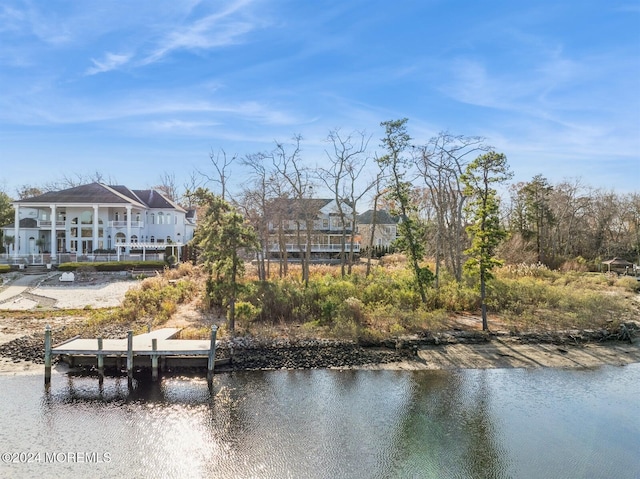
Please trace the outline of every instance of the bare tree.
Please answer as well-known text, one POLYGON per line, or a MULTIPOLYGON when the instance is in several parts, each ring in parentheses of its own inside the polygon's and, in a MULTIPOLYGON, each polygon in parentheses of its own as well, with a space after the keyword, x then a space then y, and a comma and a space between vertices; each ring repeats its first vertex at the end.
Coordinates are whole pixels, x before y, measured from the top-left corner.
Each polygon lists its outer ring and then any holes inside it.
POLYGON ((22 200, 33 197, 38 196, 44 193, 43 190, 35 186, 25 184, 16 189, 16 195, 19 200, 22 200))
POLYGON ((199 188, 203 186, 203 182, 199 174, 195 171, 193 171, 187 180, 183 185, 183 199, 188 209, 194 207, 195 203, 195 193, 199 188))
POLYGON ((92 173, 87 174, 75 173, 73 176, 65 174, 58 180, 46 183, 42 188, 43 192, 56 191, 72 188, 83 185, 93 183, 99 183, 111 185, 117 184, 117 180, 110 176, 106 176, 100 171, 97 170, 92 173))
POLYGON ((226 198, 228 184, 227 186, 230 165, 231 166, 238 158, 237 154, 231 157, 228 157, 224 149, 219 149, 217 152, 211 151, 209 155, 210 156, 210 160, 215 170, 216 175, 210 175, 199 170, 198 173, 208 180, 208 181, 219 185, 220 189, 220 196, 224 201, 226 198))
POLYGON ((463 251, 466 238, 464 227, 464 205, 466 200, 460 178, 468 162, 468 157, 491 150, 482 137, 469 137, 453 135, 447 132, 442 132, 423 146, 417 147, 414 151, 414 160, 429 193, 426 197, 434 210, 436 221, 435 244, 435 286, 438 286, 441 260, 454 275, 459 282, 462 278, 463 251))
POLYGON ((257 233, 259 244, 259 248, 256 252, 259 279, 263 281, 267 279, 270 275, 269 242, 269 219, 270 185, 274 185, 269 181, 271 175, 265 164, 265 157, 264 153, 247 154, 241 162, 242 165, 249 167, 251 183, 244 186, 241 195, 246 217, 253 226, 257 233))
MULTIPOLYGON (((378 171, 378 172, 372 184, 374 190, 371 228, 367 251, 367 258, 366 277, 371 273, 371 263, 375 236, 375 232, 377 225, 377 221, 378 205, 379 201, 384 194, 384 192, 381 188, 384 180, 384 173, 382 169, 378 171)), ((376 163, 379 164, 379 163, 376 159, 376 163)))
POLYGON ((292 139, 293 143, 288 147, 281 143, 277 142, 275 148, 270 155, 275 174, 279 175, 285 180, 294 202, 290 203, 293 207, 290 213, 296 226, 296 238, 302 266, 302 279, 308 286, 309 276, 309 266, 311 259, 312 237, 313 222, 317 212, 312 201, 313 189, 313 183, 311 179, 309 169, 302 164, 300 144, 302 139, 300 135, 295 135, 292 139), (302 234, 303 224, 306 241, 303 249, 302 234), (304 248, 304 254, 301 253, 304 248))
POLYGON ((159 178, 159 183, 154 188, 162 193, 166 197, 171 200, 175 202, 179 201, 181 195, 178 191, 178 187, 176 182, 175 173, 170 173, 165 171, 159 178))
POLYGON ((357 193, 356 188, 360 175, 367 164, 367 159, 365 155, 371 136, 367 136, 365 132, 354 132, 342 137, 339 129, 330 131, 326 141, 331 144, 331 151, 325 151, 329 162, 328 168, 318 168, 318 178, 324 183, 334 196, 342 228, 342 235, 340 256, 341 262, 341 273, 343 277, 346 273, 345 267, 348 263, 348 273, 351 273, 354 258, 355 230, 357 219, 357 202, 374 185, 371 183, 357 193), (347 224, 351 224, 349 244, 350 246, 348 255, 346 254, 347 224), (350 208, 350 214, 348 218, 343 205, 348 204, 350 208))

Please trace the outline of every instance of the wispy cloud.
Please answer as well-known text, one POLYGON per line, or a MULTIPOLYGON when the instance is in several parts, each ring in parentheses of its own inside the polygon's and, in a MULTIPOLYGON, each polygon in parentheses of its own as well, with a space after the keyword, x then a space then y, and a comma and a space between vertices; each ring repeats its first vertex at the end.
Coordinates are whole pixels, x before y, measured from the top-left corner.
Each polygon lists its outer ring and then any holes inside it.
POLYGON ((152 53, 142 60, 141 64, 149 64, 160 60, 172 52, 179 50, 203 50, 235 44, 239 42, 241 37, 255 28, 255 24, 247 20, 237 19, 232 16, 239 13, 243 8, 252 3, 250 0, 240 0, 230 5, 224 10, 204 17, 188 25, 175 29, 169 33, 159 42, 158 46, 152 53))
POLYGON ((122 54, 106 53, 104 59, 100 60, 91 59, 93 66, 86 70, 86 75, 92 75, 109 71, 116 69, 128 63, 132 56, 133 55, 127 54, 122 54))

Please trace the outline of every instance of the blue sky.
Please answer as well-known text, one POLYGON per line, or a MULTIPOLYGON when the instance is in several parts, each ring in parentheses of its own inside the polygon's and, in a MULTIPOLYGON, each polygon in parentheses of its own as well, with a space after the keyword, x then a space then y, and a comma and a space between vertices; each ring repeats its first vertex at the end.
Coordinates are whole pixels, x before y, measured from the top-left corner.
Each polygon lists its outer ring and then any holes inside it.
MULTIPOLYGON (((324 162, 327 132, 365 130, 372 136, 371 151, 379 149, 383 121, 408 117, 408 131, 418 145, 440 132, 483 137, 499 151, 506 154, 517 181, 526 181, 541 173, 552 182, 581 177, 583 184, 624 192, 640 191, 640 0, 497 1, 423 0, 391 2, 387 0, 312 1, 294 0, 181 1, 38 1, 4 0, 0 6, 0 188, 12 196, 16 188, 99 171, 108 178, 137 189, 157 184, 162 173, 173 173, 181 186, 195 170, 212 171, 208 153, 224 148, 228 155, 243 155, 271 149, 275 140, 285 142, 295 134, 303 135, 302 156, 310 166, 324 162)), ((246 175, 237 167, 231 177, 232 187, 242 184, 246 175)))

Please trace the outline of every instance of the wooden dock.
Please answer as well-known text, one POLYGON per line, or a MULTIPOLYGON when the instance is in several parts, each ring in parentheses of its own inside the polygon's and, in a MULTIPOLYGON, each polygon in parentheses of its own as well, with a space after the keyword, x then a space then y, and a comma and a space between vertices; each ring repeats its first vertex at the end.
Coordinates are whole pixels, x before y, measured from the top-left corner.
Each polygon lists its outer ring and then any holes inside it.
POLYGON ((120 366, 123 359, 126 358, 126 367, 129 378, 133 375, 134 365, 151 367, 153 380, 157 380, 159 371, 162 367, 166 367, 170 364, 176 364, 189 358, 199 358, 207 361, 207 379, 211 382, 216 363, 221 364, 230 360, 215 360, 217 326, 213 325, 209 340, 185 340, 173 339, 181 330, 176 328, 164 328, 134 336, 132 331, 129 331, 126 339, 105 339, 101 338, 89 339, 73 338, 65 342, 52 347, 50 325, 45 328, 45 384, 49 384, 51 377, 51 358, 55 355, 62 356, 65 361, 72 365, 96 366, 103 376, 105 364, 120 366))

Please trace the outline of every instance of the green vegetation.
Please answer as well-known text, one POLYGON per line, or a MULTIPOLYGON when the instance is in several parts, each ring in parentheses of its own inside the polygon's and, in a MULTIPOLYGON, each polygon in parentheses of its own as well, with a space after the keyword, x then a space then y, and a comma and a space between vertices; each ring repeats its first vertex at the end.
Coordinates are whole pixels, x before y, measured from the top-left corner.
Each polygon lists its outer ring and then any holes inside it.
POLYGON ((166 267, 166 263, 163 261, 115 261, 113 262, 93 262, 89 263, 85 262, 73 262, 63 263, 58 266, 58 270, 66 272, 71 271, 75 271, 82 268, 90 267, 94 270, 103 272, 126 271, 138 269, 151 270, 157 270, 161 271, 166 267))
POLYGON ((194 240, 200 251, 200 256, 209 275, 206 287, 206 301, 210 304, 228 308, 228 329, 233 332, 235 327, 235 304, 241 288, 239 282, 244 273, 244 262, 240 256, 240 252, 255 250, 258 244, 257 236, 252 228, 247 224, 242 216, 227 202, 221 197, 216 195, 200 187, 195 193, 195 200, 205 211, 194 240))
MULTIPOLYGON (((476 278, 466 275, 460 283, 451 276, 443 275, 439 289, 428 289, 423 303, 411 269, 405 262, 390 266, 378 266, 366 277, 362 268, 354 268, 353 274, 342 277, 338 267, 312 267, 308 287, 295 272, 286 278, 275 278, 268 281, 246 280, 237 299, 237 327, 239 332, 254 333, 275 326, 290 328, 297 325, 303 334, 347 338, 365 342, 403 334, 446 330, 456 327, 456 320, 463 313, 477 314, 482 304, 476 278)), ((629 297, 638 287, 634 278, 614 278, 599 274, 551 271, 544 266, 521 266, 495 269, 493 281, 488 282, 486 304, 492 314, 493 328, 515 331, 572 329, 592 329, 616 326, 621 321, 633 317, 635 308, 629 297)))
POLYGON ((0 264, 0 274, 2 273, 6 273, 11 271, 11 269, 10 265, 8 265, 0 264))
POLYGON ((468 270, 479 273, 483 330, 488 330, 486 303, 486 285, 488 280, 493 279, 492 270, 503 263, 495 257, 497 246, 508 234, 500 223, 499 210, 499 198, 493 185, 502 183, 513 175, 509 171, 505 155, 490 152, 480 156, 468 165, 461 179, 465 186, 464 193, 470 200, 465 208, 471 218, 471 224, 466 228, 472 244, 465 252, 468 257, 465 266, 468 270))

